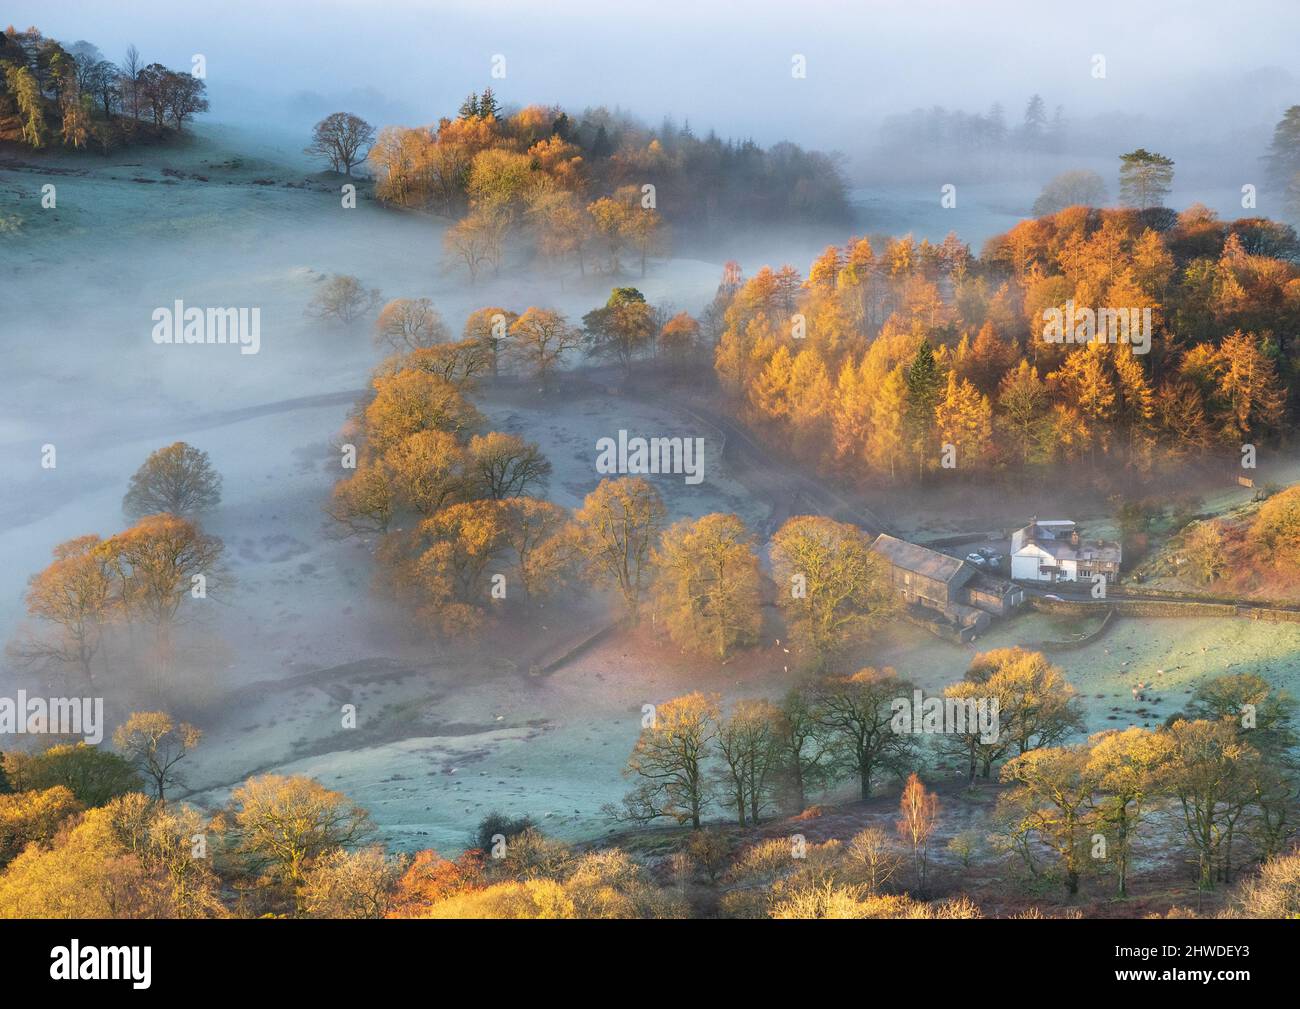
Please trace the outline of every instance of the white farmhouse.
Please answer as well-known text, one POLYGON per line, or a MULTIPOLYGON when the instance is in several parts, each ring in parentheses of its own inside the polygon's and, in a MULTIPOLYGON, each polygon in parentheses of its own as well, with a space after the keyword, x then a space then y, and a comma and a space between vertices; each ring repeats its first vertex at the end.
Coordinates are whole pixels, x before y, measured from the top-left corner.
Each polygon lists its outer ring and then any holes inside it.
POLYGON ((1117 580, 1122 558, 1122 547, 1116 543, 1081 540, 1075 521, 1068 520, 1033 520, 1027 526, 1014 532, 1011 543, 1011 575, 1013 579, 1050 582, 1091 581, 1100 573, 1110 582, 1117 580))

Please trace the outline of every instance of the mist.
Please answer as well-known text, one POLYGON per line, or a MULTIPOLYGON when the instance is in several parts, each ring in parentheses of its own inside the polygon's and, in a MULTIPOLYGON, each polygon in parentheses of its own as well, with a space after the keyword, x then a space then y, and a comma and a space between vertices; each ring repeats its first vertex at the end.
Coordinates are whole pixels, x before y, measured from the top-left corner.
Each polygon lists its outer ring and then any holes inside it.
MULTIPOLYGON (((1171 611, 1183 602, 1181 534, 1194 522, 1233 522, 1229 566, 1247 565, 1245 516, 1300 474, 1293 443, 1297 268, 1296 196, 1265 160, 1279 122, 1300 100, 1300 5, 1276 2, 995 2, 752 3, 436 2, 31 3, 19 0, 5 17, 71 49, 83 39, 116 64, 128 50, 203 84, 207 103, 171 123, 88 86, 79 105, 43 80, 33 113, 20 113, 20 75, 0 91, 0 349, 0 644, 0 690, 103 695, 107 738, 135 712, 165 710, 203 730, 172 796, 212 815, 254 775, 305 776, 362 804, 388 852, 461 854, 501 820, 572 845, 649 827, 630 812, 628 755, 650 729, 643 712, 701 691, 728 711, 859 670, 904 671, 919 700, 963 679, 977 652, 1043 647, 1079 685, 1057 743, 1108 727, 1161 725, 1205 679, 1240 661, 1288 683, 1300 673, 1300 622, 1228 621, 1300 589, 1273 572, 1231 583, 1209 613, 1112 614, 1011 567, 1011 539, 1048 515, 1080 524, 1107 558, 1120 542, 1171 611), (172 586, 175 618, 147 620, 120 558, 107 566, 117 608, 74 657, 34 590, 70 560, 113 556, 149 516, 129 501, 155 454, 183 441, 221 482, 188 531, 219 542, 220 563, 172 586), (1033 310, 1074 298, 1076 266, 1083 291, 1170 302, 1134 410, 1084 448, 1083 422, 1062 407, 1036 451, 1006 448, 1000 397, 1018 374, 1044 414, 1079 383, 1064 348, 1039 346, 1033 310), (910 589, 824 656, 789 607, 780 534, 808 518, 877 558, 883 537, 973 580, 936 618, 910 589), (746 559, 734 575, 753 612, 711 638, 668 612, 692 593, 661 591, 649 565, 671 566, 670 539, 719 519, 733 520, 746 559), (648 477, 654 501, 641 551, 648 573, 600 570, 592 516, 618 478, 648 477), (988 437, 979 470, 948 481, 947 466, 864 433, 953 413, 968 408, 962 431, 988 437), (352 113, 374 129, 347 170, 308 144, 331 113, 352 113), (257 344, 180 336, 185 306, 258 321, 257 344), (534 454, 520 491, 493 486, 490 447, 503 442, 534 454), (1259 365, 1262 406, 1233 413, 1213 382, 1259 365), (683 473, 627 464, 628 444, 688 447, 683 473), (556 525, 537 546, 510 524, 519 497, 556 525), (1119 159, 1133 151, 1165 186, 1137 199, 1119 159), (1096 174, 1089 197, 1043 202, 1061 174, 1096 174), (489 560, 441 549, 468 528, 493 544, 489 560), (1241 477, 1235 453, 1258 440, 1264 473, 1241 477), (1111 274, 1104 238, 1142 266, 1111 274), (175 306, 175 339, 158 340, 153 322, 175 306), (358 472, 384 486, 357 505, 358 472), (905 400, 925 380, 935 402, 905 400)), ((844 802, 856 833, 878 769, 843 768, 739 810, 740 828, 844 802)), ((289 913, 297 892, 280 886, 256 910, 289 913)), ((674 808, 672 832, 700 827, 674 808)))

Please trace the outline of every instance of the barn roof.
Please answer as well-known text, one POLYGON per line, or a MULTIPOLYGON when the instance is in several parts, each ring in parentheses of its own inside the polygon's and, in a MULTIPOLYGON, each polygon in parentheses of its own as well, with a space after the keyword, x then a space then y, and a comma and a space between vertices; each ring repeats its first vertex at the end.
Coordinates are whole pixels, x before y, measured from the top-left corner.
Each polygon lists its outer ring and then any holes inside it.
POLYGON ((958 585, 974 571, 962 560, 886 534, 881 534, 873 544, 873 549, 888 559, 892 565, 933 580, 949 583, 959 578, 958 585))

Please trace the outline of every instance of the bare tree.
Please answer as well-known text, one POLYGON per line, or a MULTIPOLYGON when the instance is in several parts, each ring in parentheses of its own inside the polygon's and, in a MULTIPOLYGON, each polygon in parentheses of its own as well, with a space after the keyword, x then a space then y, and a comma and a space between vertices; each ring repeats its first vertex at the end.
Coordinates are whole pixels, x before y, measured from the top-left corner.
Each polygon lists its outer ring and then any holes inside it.
POLYGON ((303 153, 324 156, 330 163, 332 170, 351 177, 351 168, 365 159, 376 138, 375 129, 363 119, 348 113, 336 112, 319 121, 313 129, 313 140, 303 153))
POLYGON ((327 280, 308 306, 308 314, 317 318, 350 324, 378 303, 381 296, 378 289, 373 288, 366 290, 356 276, 334 274, 327 280))
POLYGON ((135 712, 114 732, 114 743, 124 756, 134 764, 137 770, 154 784, 157 799, 164 800, 167 786, 181 783, 174 766, 197 746, 202 736, 201 730, 187 723, 176 723, 165 711, 148 712, 135 712))
POLYGON ((128 46, 123 62, 119 66, 123 105, 124 111, 129 111, 133 119, 139 119, 140 101, 139 76, 143 67, 143 63, 137 48, 133 44, 128 46))

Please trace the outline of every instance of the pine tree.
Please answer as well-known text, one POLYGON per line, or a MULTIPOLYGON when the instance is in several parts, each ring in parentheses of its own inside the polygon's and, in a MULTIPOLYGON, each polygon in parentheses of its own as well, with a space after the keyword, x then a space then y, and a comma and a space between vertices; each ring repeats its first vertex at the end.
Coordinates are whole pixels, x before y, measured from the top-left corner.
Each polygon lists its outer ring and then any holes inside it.
POLYGON ((993 102, 986 117, 986 133, 990 146, 997 148, 1004 144, 1007 136, 1007 129, 1004 109, 1001 103, 993 102))
POLYGON ((479 98, 478 105, 478 115, 483 118, 499 118, 501 107, 494 94, 491 88, 485 88, 479 98))
POLYGON ((1140 209, 1162 206, 1165 199, 1169 194, 1174 174, 1174 162, 1167 157, 1140 149, 1121 155, 1120 186, 1121 199, 1126 205, 1140 209))
POLYGON ((927 339, 922 339, 906 372, 906 430, 908 446, 917 458, 918 476, 923 474, 930 459, 931 439, 934 422, 934 411, 939 398, 941 378, 931 345, 927 339))
POLYGON ((1047 125, 1047 118, 1045 102, 1040 95, 1034 93, 1029 100, 1024 114, 1023 131, 1027 146, 1036 147, 1042 143, 1047 125))
POLYGON ((1280 187, 1288 186, 1300 171, 1300 105, 1295 105, 1288 108, 1276 126, 1266 159, 1271 182, 1280 187))
POLYGON ((469 96, 465 99, 459 109, 458 116, 461 119, 467 119, 479 117, 479 100, 476 93, 471 92, 469 96))

